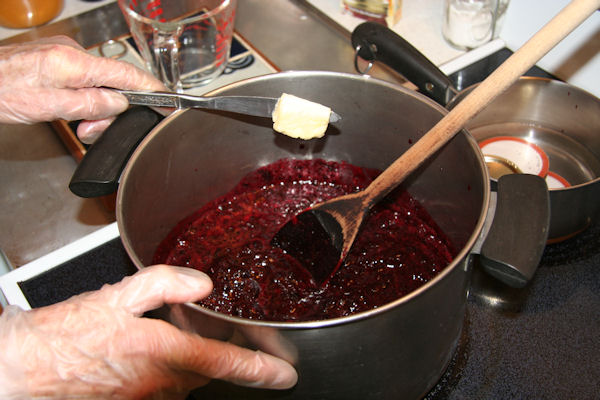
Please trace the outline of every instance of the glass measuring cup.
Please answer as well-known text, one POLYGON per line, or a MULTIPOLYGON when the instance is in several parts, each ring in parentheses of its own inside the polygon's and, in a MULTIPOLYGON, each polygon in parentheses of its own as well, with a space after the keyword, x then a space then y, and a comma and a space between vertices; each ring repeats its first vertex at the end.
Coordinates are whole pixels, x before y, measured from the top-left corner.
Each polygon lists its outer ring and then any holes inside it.
POLYGON ((237 0, 117 0, 129 26, 133 38, 148 68, 170 89, 178 92, 208 83, 221 74, 227 63, 231 44, 237 0))

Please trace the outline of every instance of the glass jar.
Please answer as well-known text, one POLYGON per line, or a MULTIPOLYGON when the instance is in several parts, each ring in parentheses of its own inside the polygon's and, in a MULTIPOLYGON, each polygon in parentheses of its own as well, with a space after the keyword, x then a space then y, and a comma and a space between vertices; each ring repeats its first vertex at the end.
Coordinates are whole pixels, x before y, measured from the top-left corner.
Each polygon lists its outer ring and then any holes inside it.
POLYGON ((0 0, 0 25, 9 28, 14 28, 19 29, 37 26, 48 22, 57 16, 61 11, 63 7, 63 0, 0 0))
POLYGON ((443 35, 446 41, 454 47, 463 50, 469 50, 480 46, 491 40, 494 36, 498 10, 499 0, 444 0, 443 25, 443 35))

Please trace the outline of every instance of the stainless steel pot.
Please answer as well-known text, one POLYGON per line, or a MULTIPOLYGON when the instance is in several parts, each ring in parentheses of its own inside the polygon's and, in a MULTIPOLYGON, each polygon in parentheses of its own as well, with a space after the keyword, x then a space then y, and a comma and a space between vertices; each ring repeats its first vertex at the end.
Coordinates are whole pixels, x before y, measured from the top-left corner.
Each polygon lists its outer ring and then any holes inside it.
MULTIPOLYGON (((578 88, 560 81, 531 77, 523 77, 496 100, 468 123, 467 128, 472 136, 479 141, 501 134, 524 138, 542 148, 548 156, 552 170, 570 182, 571 186, 549 190, 551 210, 549 233, 549 242, 557 242, 568 238, 584 230, 600 217, 600 138, 598 134, 600 127, 600 99, 578 88)), ((449 108, 461 101, 474 87, 472 86, 460 92, 452 101, 449 108)))
MULTIPOLYGON (((169 317, 173 323, 204 335, 269 352, 292 362, 299 372, 299 384, 286 392, 268 392, 215 383, 199 391, 212 398, 376 399, 397 398, 413 399, 423 396, 439 379, 451 358, 462 331, 474 246, 484 235, 492 195, 485 163, 476 143, 466 132, 461 132, 402 185, 423 204, 459 251, 453 262, 434 279, 412 293, 380 308, 343 318, 323 321, 291 323, 253 321, 219 314, 193 304, 172 307, 169 317)), ((117 219, 124 246, 134 263, 140 268, 150 264, 156 247, 174 225, 208 201, 227 192, 246 174, 265 164, 286 157, 344 160, 359 165, 383 169, 440 119, 446 109, 421 95, 396 85, 361 76, 322 72, 289 72, 251 79, 225 87, 214 93, 277 96, 284 92, 332 106, 344 118, 335 128, 331 128, 324 139, 305 142, 282 136, 273 131, 269 120, 197 110, 178 111, 158 124, 135 150, 122 175, 117 200, 117 219)), ((526 222, 525 228, 534 227, 534 232, 505 234, 500 242, 516 244, 517 250, 499 250, 509 256, 520 252, 536 266, 546 239, 547 212, 539 224, 526 222)), ((506 193, 527 198, 538 193, 547 194, 541 178, 521 175, 506 193)), ((527 210, 520 215, 513 212, 522 201, 517 199, 510 207, 499 207, 510 211, 508 225, 536 214, 536 210, 527 210)), ((499 275, 512 274, 509 269, 490 267, 499 275)))
MULTIPOLYGON (((495 136, 511 136, 523 138, 538 145, 546 152, 550 160, 551 170, 570 181, 570 187, 549 190, 551 213, 549 233, 549 242, 558 242, 579 233, 600 217, 600 203, 596 200, 600 194, 600 138, 597 133, 600 128, 600 99, 580 89, 559 81, 541 78, 522 77, 465 126, 477 142, 495 136)), ((391 30, 379 24, 367 22, 357 26, 352 35, 352 44, 358 49, 357 54, 369 60, 383 62, 402 74, 419 88, 422 93, 450 109, 460 102, 476 85, 460 91, 453 87, 451 80, 415 48, 391 30)))

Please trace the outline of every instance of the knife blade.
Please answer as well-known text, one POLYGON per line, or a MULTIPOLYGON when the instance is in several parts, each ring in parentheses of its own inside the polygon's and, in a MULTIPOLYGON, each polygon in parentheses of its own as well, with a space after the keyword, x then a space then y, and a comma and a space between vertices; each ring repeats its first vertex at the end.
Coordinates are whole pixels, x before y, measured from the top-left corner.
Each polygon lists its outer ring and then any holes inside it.
MULTIPOLYGON (((255 96, 198 96, 166 92, 145 92, 113 89, 124 95, 132 105, 142 105, 152 107, 183 108, 198 108, 225 111, 254 116, 260 117, 271 118, 274 109, 279 98, 255 96)), ((330 123, 334 123, 340 121, 341 117, 332 110, 330 117, 330 123)))

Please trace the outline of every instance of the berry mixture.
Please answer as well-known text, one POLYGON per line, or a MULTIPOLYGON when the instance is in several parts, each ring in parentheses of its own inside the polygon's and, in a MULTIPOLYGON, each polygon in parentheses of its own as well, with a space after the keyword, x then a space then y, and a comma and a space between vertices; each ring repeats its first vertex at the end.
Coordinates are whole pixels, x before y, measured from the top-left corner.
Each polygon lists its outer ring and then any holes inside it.
POLYGON ((324 285, 318 285, 307 270, 297 260, 271 244, 271 239, 286 222, 313 204, 365 188, 379 174, 377 170, 362 168, 343 162, 332 162, 319 159, 307 160, 282 159, 249 174, 229 193, 208 203, 176 226, 159 246, 153 262, 196 268, 208 274, 214 282, 214 292, 199 304, 216 311, 245 318, 275 321, 303 321, 335 318, 379 307, 415 290, 434 277, 453 259, 453 251, 449 242, 422 206, 405 191, 396 190, 375 206, 365 220, 356 241, 341 267, 324 285))

